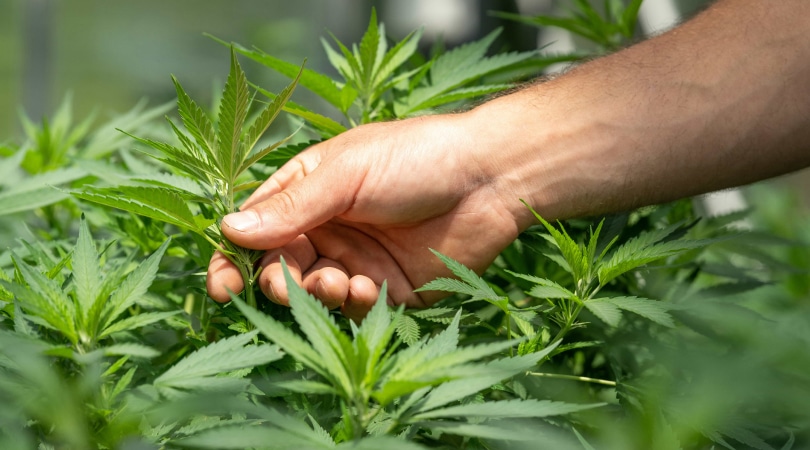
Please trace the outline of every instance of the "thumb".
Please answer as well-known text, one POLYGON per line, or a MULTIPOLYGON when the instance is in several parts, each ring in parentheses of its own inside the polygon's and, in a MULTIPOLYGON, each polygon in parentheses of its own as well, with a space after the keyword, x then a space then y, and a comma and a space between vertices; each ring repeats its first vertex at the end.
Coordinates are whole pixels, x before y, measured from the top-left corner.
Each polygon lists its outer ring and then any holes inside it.
POLYGON ((243 247, 263 250, 281 247, 298 236, 348 210, 355 195, 356 188, 346 181, 352 179, 335 168, 321 166, 306 176, 292 183, 279 192, 243 211, 226 215, 222 221, 222 233, 232 242, 243 247))

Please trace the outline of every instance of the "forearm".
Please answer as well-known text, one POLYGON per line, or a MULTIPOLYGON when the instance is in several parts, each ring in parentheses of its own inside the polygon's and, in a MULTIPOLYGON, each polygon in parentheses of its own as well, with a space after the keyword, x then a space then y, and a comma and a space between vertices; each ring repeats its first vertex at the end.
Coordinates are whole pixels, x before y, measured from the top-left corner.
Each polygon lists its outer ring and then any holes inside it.
MULTIPOLYGON (((799 0, 774 2, 727 0, 719 3, 680 28, 607 57, 585 64, 554 80, 538 84, 490 102, 468 113, 482 148, 497 149, 478 158, 483 169, 506 195, 523 198, 548 218, 564 218, 624 210, 752 182, 810 165, 810 2, 799 0)), ((514 210, 522 229, 533 221, 520 205, 514 210)))

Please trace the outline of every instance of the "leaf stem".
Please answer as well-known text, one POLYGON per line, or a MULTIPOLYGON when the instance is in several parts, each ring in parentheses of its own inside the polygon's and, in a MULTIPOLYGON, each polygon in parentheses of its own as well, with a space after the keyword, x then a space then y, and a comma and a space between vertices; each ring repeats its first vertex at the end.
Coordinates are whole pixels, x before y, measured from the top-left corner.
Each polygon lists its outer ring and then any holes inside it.
POLYGON ((561 379, 585 382, 615 387, 618 384, 614 381, 592 378, 588 377, 571 375, 550 373, 536 372, 527 372, 527 375, 535 376, 540 377, 561 379))

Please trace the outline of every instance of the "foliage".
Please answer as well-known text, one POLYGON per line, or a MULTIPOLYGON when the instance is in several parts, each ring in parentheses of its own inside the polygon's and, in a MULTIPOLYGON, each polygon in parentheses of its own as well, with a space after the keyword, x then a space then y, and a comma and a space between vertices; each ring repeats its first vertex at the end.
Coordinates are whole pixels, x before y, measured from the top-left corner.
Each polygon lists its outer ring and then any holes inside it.
MULTIPOLYGON (((359 44, 323 43, 339 80, 236 44, 230 46, 230 68, 219 105, 210 112, 190 98, 175 78, 178 118, 168 118, 168 128, 153 123, 169 106, 147 109, 141 104, 95 129, 92 118, 73 122, 68 99, 51 118, 37 125, 25 117, 23 142, 0 147, 0 448, 368 448, 741 449, 805 448, 808 444, 809 363, 807 220, 785 196, 761 192, 763 209, 699 220, 690 200, 609 216, 552 223, 542 218, 506 249, 483 275, 474 272, 445 255, 435 253, 453 275, 421 286, 453 295, 428 310, 390 309, 383 293, 366 319, 358 325, 329 310, 300 288, 290 288, 290 309, 253 298, 254 255, 223 240, 217 223, 262 178, 308 145, 362 123, 430 113, 512 86, 507 77, 548 58, 536 52, 489 54, 497 32, 464 46, 427 56, 418 54, 419 30, 393 42, 374 14, 359 44), (206 298, 202 272, 217 247, 238 262, 249 289, 226 306, 206 298), (242 55, 293 79, 279 94, 249 84, 236 56, 242 55), (298 83, 322 97, 341 114, 333 119, 289 100, 298 83), (281 111, 305 123, 299 136, 277 124, 281 111), (757 226, 753 231, 737 227, 745 217, 757 226)), ((604 1, 601 17, 589 2, 577 1, 578 15, 555 23, 575 30, 605 49, 632 34, 639 2, 604 1)))

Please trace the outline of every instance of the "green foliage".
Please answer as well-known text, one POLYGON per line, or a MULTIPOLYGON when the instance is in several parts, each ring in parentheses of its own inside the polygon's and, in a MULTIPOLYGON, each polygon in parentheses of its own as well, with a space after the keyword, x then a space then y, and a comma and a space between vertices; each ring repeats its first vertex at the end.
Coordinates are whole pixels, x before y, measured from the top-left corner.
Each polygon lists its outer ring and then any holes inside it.
MULTIPOLYGON (((420 30, 396 41, 386 36, 386 28, 373 16, 359 43, 324 42, 328 56, 340 76, 334 79, 253 49, 233 46, 229 76, 213 112, 196 104, 174 78, 179 118, 160 128, 151 123, 167 106, 145 109, 143 103, 96 128, 91 118, 73 121, 68 104, 38 126, 24 118, 25 139, 0 145, 0 433, 0 448, 487 448, 623 449, 634 448, 805 448, 808 442, 810 316, 807 306, 807 220, 785 196, 763 191, 759 210, 699 220, 689 200, 605 217, 552 223, 541 218, 480 274, 437 252, 454 276, 435 280, 420 288, 454 294, 440 304, 425 310, 389 309, 384 291, 365 321, 356 325, 291 284, 291 309, 247 298, 219 306, 205 296, 203 271, 216 247, 238 261, 251 282, 254 256, 223 241, 216 221, 265 176, 306 147, 360 123, 430 113, 503 88, 513 70, 537 67, 549 59, 535 53, 493 54, 496 32, 469 44, 427 56, 419 54, 420 30), (340 118, 331 118, 289 101, 296 82, 276 94, 249 84, 234 54, 243 54, 297 81, 338 109, 340 118), (282 110, 316 133, 291 144, 290 137, 263 138, 282 110), (734 228, 743 218, 758 226, 753 232, 734 228), (124 150, 134 142, 140 151, 124 150)), ((563 25, 588 31, 600 51, 631 36, 639 2, 577 2, 578 15, 563 25)))
POLYGON ((557 402, 515 399, 469 403, 464 400, 511 376, 527 370, 553 350, 556 345, 534 354, 485 362, 479 362, 512 346, 512 342, 495 342, 466 347, 458 347, 460 310, 446 329, 431 337, 426 337, 399 351, 394 336, 396 327, 402 316, 402 309, 390 313, 385 298, 385 284, 377 302, 360 326, 352 326, 352 340, 339 329, 334 319, 320 302, 295 284, 282 259, 288 285, 292 313, 306 340, 302 339, 283 324, 243 303, 234 295, 233 302, 264 335, 319 376, 323 381, 311 380, 304 373, 302 378, 282 382, 281 387, 307 395, 333 395, 340 398, 345 438, 362 438, 373 425, 376 432, 417 434, 419 428, 437 428, 460 435, 477 436, 485 426, 482 421, 512 418, 542 417, 571 413, 595 407, 600 404, 580 405, 557 402))
POLYGON ((493 13, 495 16, 538 27, 556 27, 561 28, 585 39, 586 41, 597 45, 599 54, 618 50, 632 41, 635 35, 638 13, 643 0, 604 0, 601 6, 601 11, 588 0, 574 0, 575 9, 565 17, 559 17, 542 15, 530 17, 510 13, 500 12, 493 13))
MULTIPOLYGON (((416 30, 397 42, 390 44, 383 24, 378 23, 376 13, 372 12, 369 25, 359 44, 348 46, 333 37, 335 48, 325 39, 323 45, 330 63, 342 77, 339 81, 311 70, 304 70, 299 83, 339 110, 352 127, 360 124, 428 113, 438 108, 509 89, 513 84, 487 80, 488 76, 513 70, 530 61, 539 62, 538 52, 501 53, 493 56, 485 55, 501 31, 497 29, 478 41, 464 45, 415 64, 415 56, 422 31, 416 30)), ((344 126, 299 105, 289 105, 286 110, 306 120, 324 137, 330 137, 345 130, 344 126)), ((257 49, 250 49, 234 44, 229 44, 217 39, 221 43, 232 46, 240 53, 290 78, 296 76, 295 66, 257 49)))
POLYGON ((253 102, 245 74, 232 49, 230 70, 223 92, 215 123, 207 114, 184 90, 176 78, 172 78, 177 94, 178 111, 186 132, 181 131, 171 120, 167 119, 180 145, 132 136, 136 140, 160 152, 156 158, 189 179, 191 186, 199 185, 189 190, 160 179, 142 179, 133 180, 147 185, 126 185, 102 188, 88 188, 72 191, 76 197, 168 223, 197 234, 228 257, 242 273, 246 296, 250 304, 255 305, 254 283, 256 276, 254 265, 262 253, 236 246, 223 237, 215 218, 237 211, 236 193, 257 185, 243 176, 253 165, 289 140, 291 136, 261 148, 256 148, 260 139, 276 118, 292 94, 299 80, 298 76, 270 102, 261 109, 252 120, 248 118, 253 102), (191 209, 188 205, 189 201, 197 204, 191 209))

